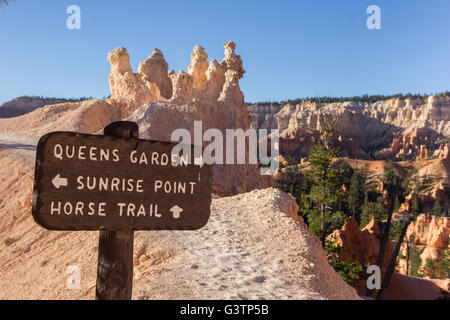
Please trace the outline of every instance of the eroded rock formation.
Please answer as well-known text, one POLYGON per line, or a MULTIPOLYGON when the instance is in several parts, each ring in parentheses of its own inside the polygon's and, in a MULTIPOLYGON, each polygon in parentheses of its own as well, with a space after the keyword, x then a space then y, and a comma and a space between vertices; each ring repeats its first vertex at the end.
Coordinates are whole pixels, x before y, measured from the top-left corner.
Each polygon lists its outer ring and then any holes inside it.
POLYGON ((440 144, 439 148, 434 152, 434 156, 440 159, 450 159, 450 144, 440 144))
MULTIPOLYGON (((372 219, 361 231, 355 219, 350 218, 341 229, 336 230, 327 237, 331 241, 335 241, 335 245, 341 248, 339 255, 339 258, 343 261, 350 261, 361 262, 362 257, 364 257, 364 264, 377 265, 379 254, 381 233, 375 220, 372 216, 372 219)), ((388 238, 386 242, 386 248, 381 269, 383 276, 393 255, 394 248, 390 239, 388 238)))
MULTIPOLYGON (((446 217, 440 217, 422 214, 417 217, 416 221, 410 224, 407 231, 406 238, 410 244, 414 243, 419 251, 422 264, 421 267, 423 267, 428 259, 435 260, 439 259, 445 249, 450 247, 450 218, 446 217)), ((398 264, 398 268, 401 273, 406 273, 407 264, 405 259, 401 259, 398 264)), ((407 244, 405 240, 401 248, 401 252, 403 256, 407 257, 407 244)))
POLYGON ((428 150, 434 146, 439 137, 439 136, 435 131, 425 128, 415 128, 413 129, 407 129, 403 132, 399 131, 394 133, 391 147, 381 150, 380 154, 380 158, 385 159, 393 158, 401 159, 406 156, 416 155, 416 160, 426 160, 428 157, 428 150))
POLYGON ((303 143, 306 135, 313 137, 320 129, 319 116, 327 114, 337 119, 336 128, 336 145, 340 146, 343 156, 365 159, 370 159, 369 151, 380 150, 380 158, 401 157, 403 153, 423 157, 428 155, 424 148, 431 148, 440 136, 450 137, 450 96, 431 96, 426 99, 393 99, 371 103, 346 102, 342 103, 331 103, 320 107, 317 102, 304 101, 295 105, 290 104, 263 106, 254 105, 247 107, 253 119, 253 127, 258 128, 280 129, 280 151, 302 157, 309 148, 303 143))
MULTIPOLYGON (((225 58, 219 63, 214 59, 207 65, 207 55, 202 47, 195 47, 188 73, 181 71, 173 77, 173 94, 171 98, 165 101, 161 100, 145 104, 138 108, 128 119, 139 124, 142 138, 170 141, 172 133, 175 129, 188 129, 193 143, 194 135, 194 121, 202 121, 202 132, 212 128, 220 130, 224 136, 227 129, 242 129, 246 131, 251 125, 251 120, 245 105, 244 96, 239 87, 239 80, 244 73, 240 56, 235 53, 235 44, 228 41, 225 45, 225 58)), ((213 188, 215 193, 222 195, 230 195, 268 186, 271 182, 271 177, 260 176, 258 165, 249 164, 230 164, 226 165, 215 165, 214 170, 215 183, 213 188)), ((246 152, 248 157, 248 151, 240 150, 236 152, 246 152)), ((225 160, 225 154, 222 155, 225 160)))
POLYGON ((117 48, 108 53, 108 58, 111 68, 109 79, 111 94, 111 99, 124 103, 127 107, 124 113, 125 117, 141 105, 152 101, 169 99, 172 95, 172 82, 168 74, 168 65, 162 53, 159 49, 155 49, 152 54, 144 61, 140 63, 137 73, 133 73, 132 69, 130 65, 128 51, 124 48, 117 48))

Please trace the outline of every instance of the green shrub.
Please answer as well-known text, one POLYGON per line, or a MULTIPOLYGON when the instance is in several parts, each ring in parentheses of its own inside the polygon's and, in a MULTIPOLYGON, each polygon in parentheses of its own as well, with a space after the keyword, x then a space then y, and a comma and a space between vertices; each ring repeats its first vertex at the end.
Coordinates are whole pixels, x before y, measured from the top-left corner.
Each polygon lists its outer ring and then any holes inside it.
POLYGON ((15 241, 15 239, 8 237, 4 240, 4 244, 7 246, 8 246, 14 243, 15 241))
POLYGON ((360 263, 352 261, 342 261, 339 259, 339 255, 341 248, 335 244, 335 241, 326 240, 325 249, 328 255, 328 261, 330 264, 339 275, 345 281, 350 285, 355 283, 364 278, 364 271, 362 266, 360 263))

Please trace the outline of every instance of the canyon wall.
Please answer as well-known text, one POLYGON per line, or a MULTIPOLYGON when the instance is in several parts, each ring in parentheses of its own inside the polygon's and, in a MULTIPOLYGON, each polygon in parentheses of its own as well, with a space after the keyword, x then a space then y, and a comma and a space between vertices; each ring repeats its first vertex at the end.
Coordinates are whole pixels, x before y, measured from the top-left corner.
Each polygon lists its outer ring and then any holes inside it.
POLYGON ((320 106, 318 103, 305 100, 298 104, 249 105, 248 109, 253 119, 253 127, 257 129, 280 129, 280 152, 298 156, 305 156, 321 127, 319 119, 323 115, 330 115, 337 119, 336 126, 336 143, 340 146, 343 156, 370 159, 369 152, 379 151, 381 159, 404 154, 412 154, 424 157, 426 148, 433 148, 441 138, 450 137, 450 97, 442 95, 443 96, 430 96, 425 99, 402 99, 398 98, 372 103, 355 102, 331 103, 320 106))

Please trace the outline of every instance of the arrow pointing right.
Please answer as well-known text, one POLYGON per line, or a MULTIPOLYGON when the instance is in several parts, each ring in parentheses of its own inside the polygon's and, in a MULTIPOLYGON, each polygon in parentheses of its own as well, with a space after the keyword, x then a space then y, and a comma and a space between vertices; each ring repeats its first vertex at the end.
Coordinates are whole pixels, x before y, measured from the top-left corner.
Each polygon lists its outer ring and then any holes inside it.
POLYGON ((52 181, 53 185, 58 189, 62 186, 67 186, 68 184, 68 179, 66 178, 62 178, 59 173, 52 179, 52 181))

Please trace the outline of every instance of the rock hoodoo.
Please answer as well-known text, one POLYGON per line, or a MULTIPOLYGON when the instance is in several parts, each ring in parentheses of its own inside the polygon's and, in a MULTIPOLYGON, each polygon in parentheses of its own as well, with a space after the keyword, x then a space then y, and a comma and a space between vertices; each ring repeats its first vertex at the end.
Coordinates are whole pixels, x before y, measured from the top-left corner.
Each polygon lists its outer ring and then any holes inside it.
POLYGON ((188 73, 192 76, 193 80, 193 87, 198 90, 202 90, 206 88, 207 83, 208 79, 207 80, 206 72, 209 66, 207 60, 208 56, 206 53, 204 48, 200 46, 195 46, 191 58, 191 62, 188 68, 188 73))
MULTIPOLYGON (((446 249, 450 247, 450 218, 446 217, 439 217, 422 214, 417 217, 416 221, 410 224, 407 231, 406 238, 409 242, 415 244, 419 252, 421 260, 421 267, 423 267, 428 259, 435 260, 439 259, 444 251, 446 249)), ((406 269, 407 267, 405 259, 400 259, 398 267, 401 273, 406 273, 406 269)), ((401 247, 401 252, 403 256, 407 257, 407 251, 406 240, 401 247)))
MULTIPOLYGON (((381 233, 375 220, 372 216, 372 220, 360 231, 356 219, 350 218, 341 229, 334 231, 327 239, 336 241, 335 244, 341 248, 339 258, 343 261, 351 261, 360 262, 364 252, 364 262, 375 265, 377 264, 379 253, 381 233)), ((386 270, 392 256, 394 248, 390 239, 388 238, 386 243, 386 249, 383 263, 382 272, 386 270)))
MULTIPOLYGON (((212 128, 220 130, 224 136, 227 129, 241 129, 245 131, 251 127, 251 120, 244 101, 244 96, 239 87, 239 80, 244 73, 240 56, 235 53, 235 44, 231 42, 225 42, 225 56, 221 63, 214 60, 207 64, 207 55, 204 49, 198 46, 194 48, 188 69, 189 73, 182 71, 173 76, 173 96, 169 99, 150 102, 139 107, 128 119, 139 124, 142 138, 170 141, 172 132, 176 129, 187 129, 192 137, 194 137, 194 121, 202 121, 202 132, 212 128)), ((214 192, 220 195, 230 195, 268 186, 272 183, 270 177, 260 175, 258 165, 254 164, 214 165, 214 192)), ((245 152, 248 160, 248 149, 237 152, 245 152)))

